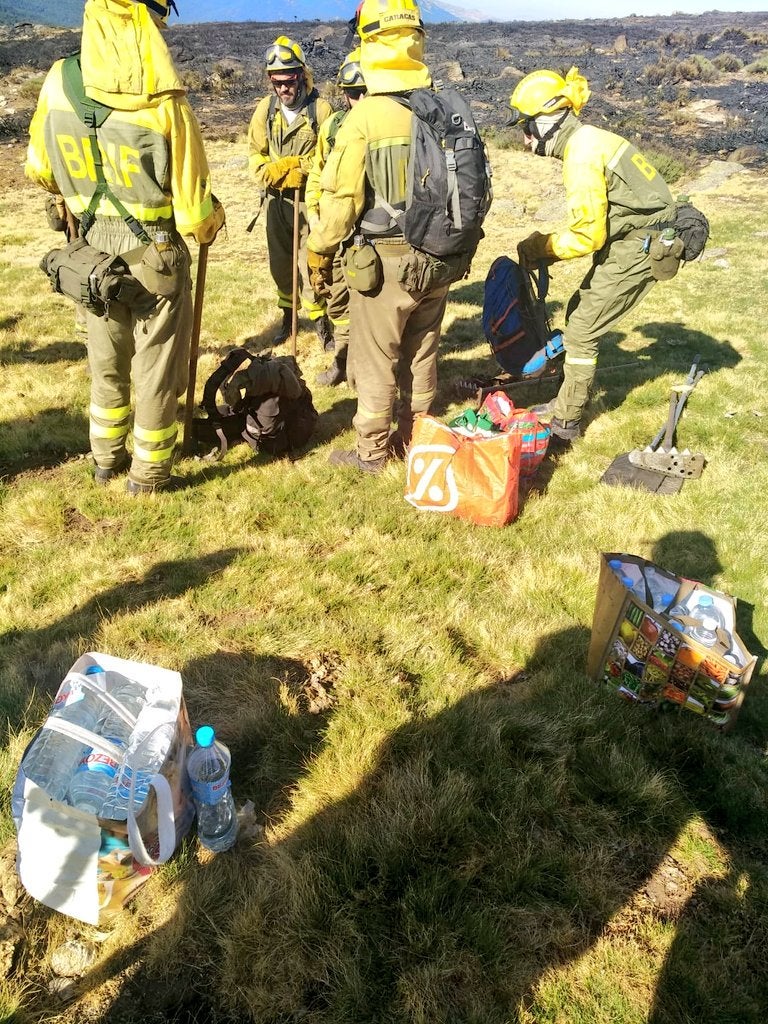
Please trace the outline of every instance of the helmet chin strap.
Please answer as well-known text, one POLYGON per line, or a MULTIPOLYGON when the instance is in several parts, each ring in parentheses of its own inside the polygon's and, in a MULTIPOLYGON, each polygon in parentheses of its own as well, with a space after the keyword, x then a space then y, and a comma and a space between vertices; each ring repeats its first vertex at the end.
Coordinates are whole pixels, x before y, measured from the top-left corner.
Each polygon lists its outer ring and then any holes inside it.
POLYGON ((550 126, 542 133, 536 117, 530 120, 530 135, 538 141, 532 151, 537 155, 545 156, 546 144, 555 134, 559 129, 568 114, 568 108, 564 108, 560 116, 556 118, 550 126))

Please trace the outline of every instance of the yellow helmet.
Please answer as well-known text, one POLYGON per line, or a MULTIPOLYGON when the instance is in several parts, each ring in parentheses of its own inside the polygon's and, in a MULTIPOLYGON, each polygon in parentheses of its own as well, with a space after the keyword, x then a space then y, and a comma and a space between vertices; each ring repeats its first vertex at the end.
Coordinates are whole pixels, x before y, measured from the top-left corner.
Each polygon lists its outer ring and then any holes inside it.
POLYGON ((365 90, 365 82, 360 63, 360 51, 358 47, 346 56, 339 69, 337 77, 337 84, 343 89, 365 90))
POLYGON ((365 41, 380 33, 398 29, 416 29, 423 32, 424 27, 416 0, 363 0, 356 11, 356 27, 361 40, 365 41))
POLYGON ((265 65, 268 73, 286 70, 300 70, 306 67, 306 58, 302 47, 296 42, 286 36, 280 36, 267 49, 265 55, 265 65))
POLYGON ((512 110, 511 124, 517 124, 541 114, 549 114, 570 107, 577 115, 591 96, 587 81, 578 71, 577 67, 572 67, 564 79, 559 73, 549 70, 538 70, 524 77, 516 86, 510 98, 510 106, 512 110))

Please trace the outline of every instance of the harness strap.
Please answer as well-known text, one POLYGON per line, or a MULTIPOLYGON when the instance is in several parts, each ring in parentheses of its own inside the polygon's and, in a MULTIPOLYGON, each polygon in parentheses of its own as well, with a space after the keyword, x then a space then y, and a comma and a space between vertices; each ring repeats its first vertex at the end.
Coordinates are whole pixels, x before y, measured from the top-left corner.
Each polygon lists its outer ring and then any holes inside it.
POLYGON ((92 99, 85 94, 79 53, 65 59, 63 63, 62 78, 64 91, 76 114, 89 130, 89 142, 97 184, 88 206, 80 220, 80 235, 85 239, 95 220, 95 213, 103 196, 107 198, 135 236, 145 245, 149 245, 151 240, 141 224, 126 208, 116 195, 112 192, 105 178, 101 150, 98 141, 97 128, 101 126, 112 113, 113 109, 92 99))

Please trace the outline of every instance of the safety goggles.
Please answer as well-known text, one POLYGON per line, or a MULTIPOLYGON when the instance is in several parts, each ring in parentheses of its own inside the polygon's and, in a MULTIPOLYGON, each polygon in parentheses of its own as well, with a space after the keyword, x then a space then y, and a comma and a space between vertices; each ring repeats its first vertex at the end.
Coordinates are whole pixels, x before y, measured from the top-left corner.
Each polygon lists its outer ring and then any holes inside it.
POLYGON ((266 50, 265 60, 267 67, 279 62, 282 64, 294 62, 298 62, 298 57, 291 48, 282 44, 274 43, 266 50))
POLYGON ((512 107, 507 121, 507 125, 513 127, 521 127, 526 134, 531 134, 531 127, 535 118, 523 113, 517 107, 512 107))
POLYGON ((363 87, 364 84, 359 63, 353 62, 342 67, 339 72, 338 77, 338 83, 341 87, 345 86, 349 87, 354 86, 363 87))

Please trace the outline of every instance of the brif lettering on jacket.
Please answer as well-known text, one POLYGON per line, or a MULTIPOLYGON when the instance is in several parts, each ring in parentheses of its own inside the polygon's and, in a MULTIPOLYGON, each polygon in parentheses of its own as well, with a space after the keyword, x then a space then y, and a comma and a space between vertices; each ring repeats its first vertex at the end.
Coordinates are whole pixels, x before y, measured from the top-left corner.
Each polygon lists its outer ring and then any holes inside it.
MULTIPOLYGON (((129 189, 133 187, 133 176, 142 174, 139 150, 124 144, 110 143, 103 145, 99 141, 99 146, 105 178, 109 185, 120 184, 129 189)), ((55 135, 57 146, 66 165, 69 174, 73 180, 89 180, 95 183, 97 179, 89 135, 77 138, 69 134, 60 134, 55 135)))

